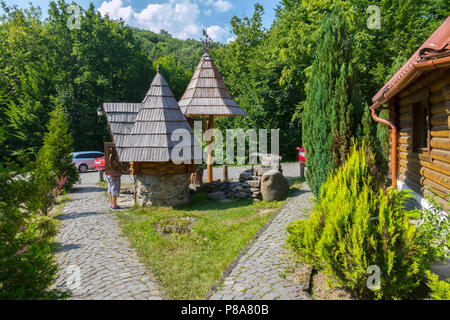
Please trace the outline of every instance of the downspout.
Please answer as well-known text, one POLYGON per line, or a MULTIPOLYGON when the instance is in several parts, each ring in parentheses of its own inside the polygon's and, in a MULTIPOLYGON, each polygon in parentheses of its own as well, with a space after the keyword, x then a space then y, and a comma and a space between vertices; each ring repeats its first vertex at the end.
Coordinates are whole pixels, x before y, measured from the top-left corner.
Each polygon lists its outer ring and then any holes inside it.
POLYGON ((382 118, 378 117, 375 110, 379 103, 377 102, 370 107, 371 111, 371 115, 374 120, 374 121, 385 124, 391 127, 391 161, 392 183, 392 187, 395 188, 397 187, 397 129, 395 125, 391 122, 382 118))

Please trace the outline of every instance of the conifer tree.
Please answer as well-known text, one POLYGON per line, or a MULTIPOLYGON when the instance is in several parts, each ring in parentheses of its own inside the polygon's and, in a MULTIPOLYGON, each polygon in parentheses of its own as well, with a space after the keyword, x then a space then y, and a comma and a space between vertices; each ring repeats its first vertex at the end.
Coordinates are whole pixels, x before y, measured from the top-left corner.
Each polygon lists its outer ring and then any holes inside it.
POLYGON ((342 164, 345 160, 350 148, 351 139, 355 134, 361 118, 355 83, 354 72, 351 65, 352 61, 351 42, 347 37, 344 17, 339 8, 335 7, 329 16, 323 20, 317 41, 317 48, 314 61, 311 67, 311 74, 306 87, 306 101, 304 105, 303 122, 303 142, 307 155, 307 180, 315 196, 319 196, 320 188, 332 169, 342 164))
POLYGON ((47 127, 48 131, 44 136, 44 143, 38 154, 37 165, 38 169, 44 172, 51 172, 54 177, 60 178, 64 176, 67 180, 64 186, 65 189, 70 189, 79 179, 78 170, 72 162, 72 156, 71 156, 73 140, 72 136, 69 131, 69 124, 65 116, 63 107, 57 106, 50 114, 50 119, 47 127))

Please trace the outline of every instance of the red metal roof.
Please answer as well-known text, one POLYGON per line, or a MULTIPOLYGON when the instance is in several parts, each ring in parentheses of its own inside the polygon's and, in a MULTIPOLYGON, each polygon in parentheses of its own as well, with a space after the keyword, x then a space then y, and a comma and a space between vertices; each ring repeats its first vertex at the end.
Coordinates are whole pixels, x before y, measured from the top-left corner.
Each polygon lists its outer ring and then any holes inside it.
POLYGON ((448 66, 448 57, 450 54, 450 15, 442 24, 428 39, 410 58, 403 67, 399 69, 396 73, 372 99, 372 100, 377 106, 382 104, 388 100, 407 86, 415 79, 422 74, 424 70, 438 67, 437 62, 438 59, 446 59, 445 66, 448 66), (430 60, 432 67, 428 68, 422 68, 426 65, 421 64, 430 60))

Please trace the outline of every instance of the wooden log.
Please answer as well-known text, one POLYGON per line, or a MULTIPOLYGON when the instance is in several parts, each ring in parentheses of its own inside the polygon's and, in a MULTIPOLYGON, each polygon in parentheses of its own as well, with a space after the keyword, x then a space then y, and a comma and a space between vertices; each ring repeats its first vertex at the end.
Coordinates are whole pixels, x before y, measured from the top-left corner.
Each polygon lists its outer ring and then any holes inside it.
POLYGON ((417 174, 420 174, 420 171, 422 167, 420 165, 413 162, 402 159, 400 159, 399 164, 400 166, 417 174))
POLYGON ((421 183, 424 187, 431 187, 433 191, 434 191, 442 196, 445 196, 450 194, 450 190, 440 185, 429 179, 423 179, 421 183))
POLYGON ((421 178, 421 176, 417 173, 413 172, 413 171, 406 168, 402 166, 399 167, 399 172, 408 178, 412 180, 418 184, 420 184, 421 178))
POLYGON ((427 168, 422 168, 421 171, 421 175, 426 178, 446 188, 446 189, 450 189, 450 177, 441 173, 435 171, 427 168))
POLYGON ((170 162, 148 163, 144 162, 142 163, 133 163, 133 174, 140 175, 145 174, 158 176, 167 175, 172 175, 177 174, 195 172, 197 165, 193 164, 185 164, 175 165, 174 163, 170 162))
POLYGON ((432 126, 442 126, 447 125, 448 127, 448 120, 449 118, 447 114, 438 114, 440 115, 436 115, 432 116, 431 121, 432 126))
POLYGON ((431 92, 434 93, 441 91, 444 87, 450 84, 450 73, 446 72, 448 73, 444 73, 440 78, 435 81, 431 82, 429 86, 431 92))
POLYGON ((450 151, 446 150, 442 150, 434 148, 431 151, 431 158, 433 159, 440 160, 446 163, 449 163, 450 165, 450 151))
POLYGON ((401 113, 399 117, 399 118, 401 121, 406 120, 412 120, 412 112, 407 112, 409 113, 401 113))
POLYGON ((412 136, 400 136, 399 140, 398 140, 400 144, 405 144, 407 145, 412 144, 412 140, 413 140, 412 136))
POLYGON ((413 104, 409 104, 399 107, 399 112, 400 114, 407 113, 412 111, 412 108, 413 104))
POLYGON ((399 107, 404 106, 415 103, 419 101, 426 100, 428 100, 429 94, 429 89, 428 87, 424 87, 399 100, 398 103, 399 107))
POLYGON ((430 197, 435 200, 446 213, 448 213, 450 209, 450 204, 448 200, 445 200, 446 196, 446 195, 442 193, 436 192, 439 195, 437 195, 431 191, 435 191, 435 190, 430 191, 428 188, 423 188, 423 196, 426 197, 430 197))
POLYGON ((419 78, 408 87, 400 92, 398 95, 400 98, 404 98, 409 95, 413 93, 426 86, 428 86, 432 83, 439 79, 441 79, 443 74, 444 74, 444 71, 440 70, 438 71, 432 72, 426 75, 419 78))
POLYGON ((400 157, 401 161, 406 161, 409 165, 413 164, 418 166, 425 167, 448 176, 450 176, 450 165, 438 160, 430 161, 421 160, 416 158, 406 157, 405 159, 401 154, 400 157))
POLYGON ((412 128, 403 128, 399 131, 399 135, 402 136, 412 135, 412 128))
POLYGON ((404 120, 399 122, 399 126, 401 129, 406 128, 412 128, 412 120, 404 120))
POLYGON ((398 179, 403 182, 409 187, 417 193, 420 194, 422 193, 422 186, 418 183, 414 181, 402 174, 399 174, 398 179))
POLYGON ((441 103, 442 102, 449 100, 450 96, 450 85, 446 85, 441 91, 434 93, 432 93, 430 97, 430 101, 432 105, 441 103))
POLYGON ((450 130, 449 130, 447 125, 445 126, 433 126, 430 132, 432 137, 439 137, 450 138, 450 130))
POLYGON ((436 148, 446 150, 450 150, 450 139, 448 138, 439 138, 435 137, 431 140, 430 144, 432 148, 436 148))
POLYGON ((413 159, 418 159, 418 160, 431 162, 431 158, 428 155, 428 154, 412 152, 406 152, 402 151, 404 152, 399 152, 399 156, 400 158, 408 160, 413 159))
POLYGON ((400 151, 407 152, 407 153, 412 151, 412 147, 411 145, 407 145, 401 144, 398 146, 398 150, 400 151))
POLYGON ((445 101, 440 103, 432 105, 431 108, 431 114, 433 115, 446 114, 450 114, 450 101, 445 101))

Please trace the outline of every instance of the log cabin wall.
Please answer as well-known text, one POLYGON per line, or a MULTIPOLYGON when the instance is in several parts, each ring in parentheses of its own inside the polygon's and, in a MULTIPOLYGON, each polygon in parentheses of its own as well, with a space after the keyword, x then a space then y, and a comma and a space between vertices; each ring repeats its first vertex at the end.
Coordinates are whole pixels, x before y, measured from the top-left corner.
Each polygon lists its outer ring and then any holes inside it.
POLYGON ((391 102, 391 118, 398 126, 399 131, 398 144, 398 179, 420 195, 425 196, 432 195, 426 187, 431 187, 433 191, 440 196, 436 199, 445 211, 449 211, 448 197, 450 192, 450 68, 446 69, 434 70, 421 76, 408 87, 399 93, 391 102))

